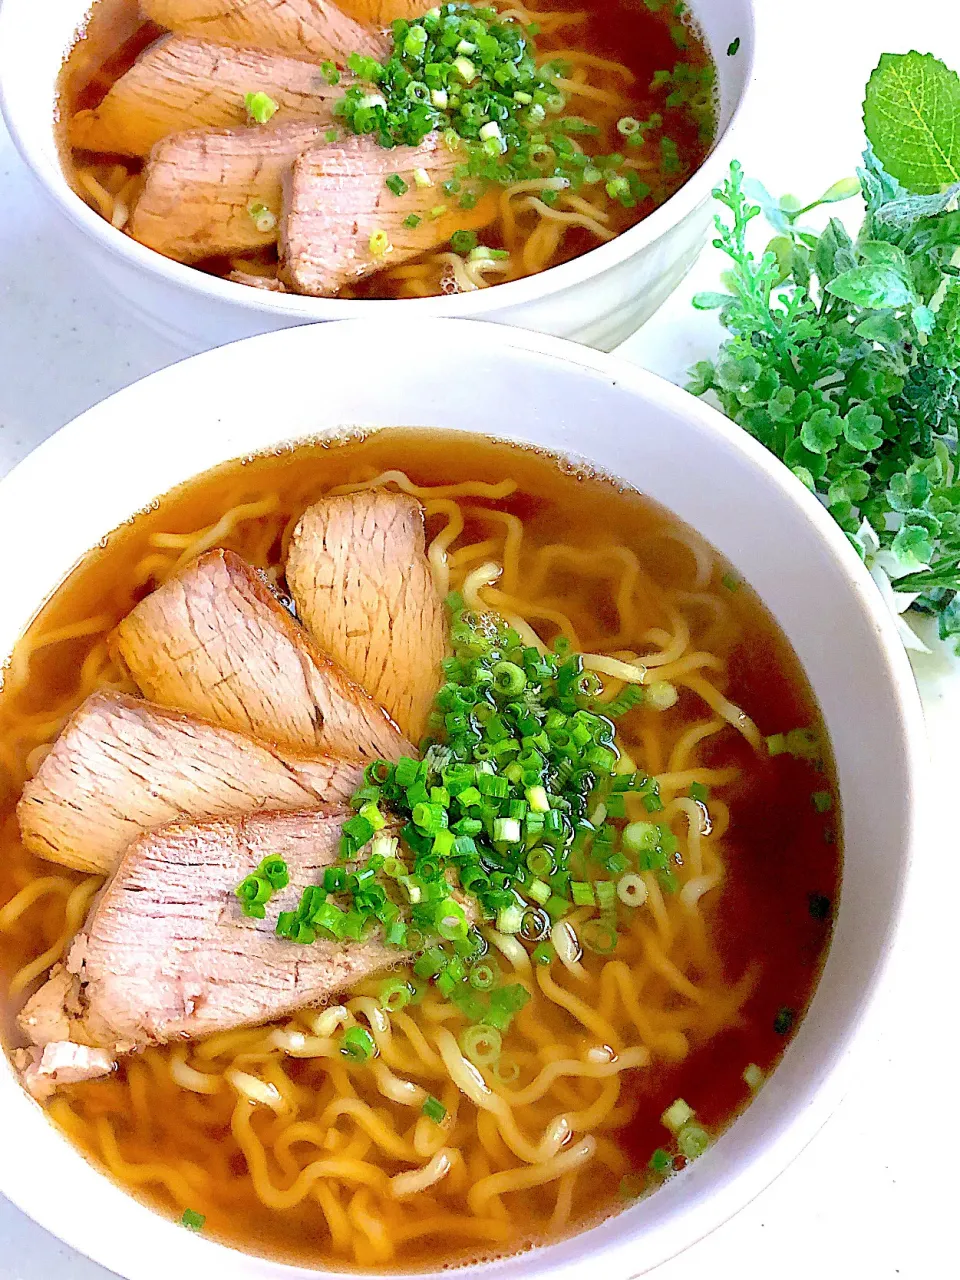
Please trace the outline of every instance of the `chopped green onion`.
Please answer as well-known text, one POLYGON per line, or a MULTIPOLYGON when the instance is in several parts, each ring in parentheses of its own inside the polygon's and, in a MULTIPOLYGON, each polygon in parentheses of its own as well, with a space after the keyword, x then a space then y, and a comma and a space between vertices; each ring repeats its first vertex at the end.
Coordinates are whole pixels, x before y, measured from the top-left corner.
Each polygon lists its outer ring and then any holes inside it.
POLYGON ((385 981, 381 988, 379 998, 381 1006, 387 1013, 396 1012, 404 1008, 410 1001, 412 993, 408 982, 397 979, 385 981))
POLYGON ((266 124, 278 110, 278 104, 265 92, 259 91, 257 92, 248 92, 245 96, 245 105, 248 116, 256 123, 262 125, 266 124))
POLYGON ((341 74, 332 61, 325 61, 320 63, 320 71, 329 85, 334 86, 340 82, 341 74))
POLYGON ((492 1067, 492 1073, 498 1081, 507 1085, 517 1080, 520 1074, 519 1064, 513 1059, 501 1054, 492 1067))
POLYGON ((520 822, 512 818, 497 818, 494 823, 494 842, 516 842, 520 841, 522 834, 520 822))
POLYGON ((682 1154, 689 1160, 696 1159, 704 1153, 709 1145, 709 1135, 701 1126, 694 1124, 687 1124, 680 1129, 677 1135, 678 1146, 682 1154))
POLYGON ((184 1210, 180 1220, 181 1225, 191 1230, 200 1231, 204 1225, 206 1220, 206 1216, 188 1208, 184 1210))
POLYGON ((502 1046, 501 1032, 491 1025, 477 1024, 465 1028, 460 1037, 460 1046, 465 1057, 477 1067, 490 1066, 499 1058, 502 1046))
POLYGON ((774 1020, 774 1030, 777 1035, 787 1035, 792 1029, 796 1020, 796 1014, 794 1010, 785 1006, 779 1009, 774 1020))
POLYGON ((370 235, 369 240, 369 251, 375 257, 382 257, 393 251, 386 232, 382 230, 377 230, 370 235))
POLYGON ((515 903, 500 910, 497 916, 496 927, 499 932, 510 935, 519 933, 523 919, 523 909, 515 903))
POLYGON ((619 898, 625 905, 636 908, 642 906, 646 901, 648 895, 647 884, 639 874, 630 872, 621 876, 617 883, 616 891, 619 898))
POLYGON ((541 785, 536 785, 526 789, 525 794, 526 798, 531 810, 536 813, 544 813, 550 810, 550 805, 546 789, 541 785))
POLYGON ((635 118, 628 116, 624 116, 618 120, 617 125, 618 132, 625 137, 636 133, 640 130, 641 126, 640 122, 635 118))
POLYGON ((390 191, 397 197, 401 196, 406 193, 409 189, 407 182, 397 173, 393 173, 385 179, 385 184, 390 191))
POLYGON ((681 1098, 677 1098, 663 1113, 661 1117, 661 1123, 675 1134, 694 1118, 696 1112, 681 1098))
POLYGON ((247 207, 247 211, 257 231, 262 234, 268 234, 277 227, 277 216, 266 206, 259 202, 251 202, 247 207))
POLYGON ((453 233, 450 238, 450 244, 455 253, 464 254, 475 248, 477 244, 477 238, 475 232, 467 230, 458 230, 453 233))
POLYGON ((676 704, 679 696, 675 685, 665 681, 656 681, 645 687, 645 702, 655 709, 662 712, 668 710, 676 704))
POLYGON ((477 70, 474 64, 466 56, 460 56, 454 60, 452 65, 454 70, 462 81, 466 84, 472 83, 477 76, 477 70))
POLYGON ((442 1123, 447 1114, 447 1110, 443 1103, 438 1099, 432 1095, 427 1097, 423 1104, 421 1109, 424 1116, 438 1124, 442 1123))
POLYGON ((525 891, 529 897, 543 907, 552 895, 551 887, 545 882, 538 879, 534 879, 525 886, 525 891))
POLYGON ((665 1177, 673 1172, 673 1158, 668 1151, 663 1148, 657 1148, 653 1153, 649 1162, 649 1166, 652 1172, 661 1177, 665 1177))
POLYGON ((410 229, 414 229, 418 227, 422 221, 422 217, 419 215, 411 213, 404 219, 403 224, 406 227, 410 229))
POLYGON ((575 906, 591 906, 595 904, 594 890, 592 885, 586 882, 571 882, 570 891, 575 906))
POLYGON ((471 969, 468 976, 470 985, 475 989, 483 991, 492 988, 497 982, 499 975, 493 964, 487 961, 477 962, 471 969))
POLYGON ((535 964, 546 967, 550 965, 554 959, 555 953, 554 946, 550 943, 545 941, 538 944, 534 949, 532 955, 532 959, 535 964))
POLYGON ((246 905, 259 905, 269 901, 274 891, 268 878, 258 872, 247 876, 235 889, 236 896, 246 905))
POLYGON ((755 1063, 751 1063, 745 1068, 742 1076, 743 1080, 751 1091, 756 1092, 761 1087, 764 1082, 765 1078, 763 1071, 755 1063))
POLYGON ((587 921, 581 926, 580 933, 584 945, 594 952, 603 955, 612 953, 617 948, 618 936, 615 928, 603 920, 592 919, 587 921))
POLYGON ((369 1031, 359 1026, 352 1026, 344 1032, 341 1048, 341 1054, 354 1062, 361 1063, 369 1061, 377 1052, 376 1043, 369 1031))
POLYGON ((645 822, 636 822, 628 825, 622 833, 622 846, 625 852, 634 855, 652 852, 660 845, 660 832, 658 827, 651 823, 645 822))

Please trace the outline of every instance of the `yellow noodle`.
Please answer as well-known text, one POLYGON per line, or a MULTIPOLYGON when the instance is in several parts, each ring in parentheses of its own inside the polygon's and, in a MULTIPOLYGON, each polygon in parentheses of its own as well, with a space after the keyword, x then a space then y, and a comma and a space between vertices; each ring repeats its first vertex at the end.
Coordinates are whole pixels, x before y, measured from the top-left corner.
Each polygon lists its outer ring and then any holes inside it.
POLYGON ((471 1212, 480 1214, 492 1196, 540 1185, 553 1180, 574 1169, 579 1169, 591 1159, 596 1151, 596 1140, 588 1136, 569 1149, 538 1164, 494 1174, 474 1184, 467 1196, 471 1212))
POLYGON ((87 912, 90 901, 102 883, 102 876, 91 876, 77 884, 66 898, 63 927, 61 933, 48 949, 20 969, 12 976, 8 989, 10 997, 16 997, 61 957, 78 930, 87 912))

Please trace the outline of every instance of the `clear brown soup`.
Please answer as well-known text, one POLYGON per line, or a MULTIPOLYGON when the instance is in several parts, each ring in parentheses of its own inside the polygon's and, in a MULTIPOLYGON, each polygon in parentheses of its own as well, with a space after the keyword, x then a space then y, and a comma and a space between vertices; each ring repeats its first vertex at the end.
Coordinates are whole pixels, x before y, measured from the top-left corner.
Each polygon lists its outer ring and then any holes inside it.
MULTIPOLYGON (((700 168, 714 141, 716 128, 712 58, 696 25, 695 9, 666 0, 657 6, 642 0, 530 0, 524 7, 533 18, 547 14, 578 14, 577 24, 540 33, 536 47, 544 54, 574 51, 586 55, 583 67, 571 74, 582 74, 593 88, 616 99, 609 103, 590 97, 571 97, 567 114, 577 114, 599 129, 595 154, 626 153, 640 162, 651 194, 629 209, 607 195, 603 183, 582 188, 580 194, 600 210, 606 227, 617 235, 646 218, 700 168), (646 122, 655 112, 662 117, 662 128, 653 131, 650 144, 639 152, 630 151, 616 125, 623 116, 646 122), (663 163, 659 148, 661 134, 676 147, 676 162, 663 163), (654 82, 658 72, 675 72, 680 68, 679 84, 654 82), (703 79, 692 90, 686 72, 703 79), (599 58, 622 69, 618 70, 589 61, 599 58)), ((63 126, 62 160, 67 175, 78 194, 100 212, 111 215, 85 184, 85 176, 92 176, 108 193, 142 172, 143 162, 126 156, 81 151, 69 145, 70 119, 78 112, 95 108, 143 51, 167 33, 139 15, 137 0, 95 0, 88 23, 64 64, 60 87, 60 116, 63 126)), ((548 250, 524 250, 542 219, 530 208, 507 224, 498 212, 479 232, 482 245, 511 251, 508 271, 489 277, 494 283, 519 278, 580 256, 602 242, 590 227, 571 224, 548 250)), ((388 268, 344 288, 338 297, 389 298, 455 291, 448 266, 432 252, 395 273, 388 268)), ((237 271, 275 277, 278 257, 273 246, 250 253, 209 259, 195 264, 200 269, 221 277, 237 271)), ((521 8, 503 0, 499 9, 521 8)))
MULTIPOLYGON (((324 1108, 352 1091, 402 1134, 412 1120, 378 1094, 361 1072, 323 1059, 282 1061, 299 1110, 285 1121, 239 1100, 227 1083, 205 1096, 181 1087, 170 1075, 175 1048, 157 1048, 124 1062, 114 1077, 68 1088, 47 1105, 52 1119, 91 1160, 158 1211, 178 1218, 186 1208, 205 1215, 205 1234, 236 1247, 311 1266, 420 1270, 507 1254, 581 1230, 623 1206, 623 1195, 654 1191, 660 1180, 648 1167, 655 1149, 667 1149, 677 1171, 684 1165, 660 1116, 677 1097, 684 1098, 714 1140, 751 1100, 744 1069, 773 1070, 814 992, 827 948, 840 874, 835 787, 826 743, 817 763, 755 750, 735 728, 725 724, 706 735, 690 757, 693 769, 737 772, 707 798, 716 823, 729 811, 729 824, 716 846, 723 879, 699 904, 715 976, 674 942, 673 959, 706 996, 701 1010, 656 978, 636 978, 637 996, 656 1025, 688 1026, 685 1056, 655 1053, 649 1065, 623 1073, 615 1106, 598 1126, 603 1154, 571 1184, 564 1213, 556 1181, 505 1194, 484 1235, 467 1203, 469 1185, 498 1167, 520 1164, 490 1132, 477 1137, 474 1109, 461 1098, 455 1137, 468 1175, 461 1189, 438 1187, 392 1205, 335 1179, 288 1208, 269 1208, 258 1195, 237 1129, 236 1107, 246 1105, 274 1187, 289 1188, 299 1170, 345 1144, 387 1175, 410 1166, 370 1145, 350 1117, 324 1122, 324 1108), (293 1120, 320 1128, 276 1158, 277 1133, 293 1120), (391 1251, 378 1254, 357 1224, 366 1215, 385 1223, 391 1251), (833 791, 832 809, 819 813, 810 796, 833 791), (330 1195, 347 1218, 333 1231, 330 1195)), ((539 603, 565 614, 585 649, 599 650, 619 626, 615 596, 621 572, 602 559, 611 546, 637 558, 643 577, 633 596, 635 634, 616 649, 648 654, 650 629, 671 630, 673 609, 690 629, 687 653, 710 652, 717 664, 699 669, 767 735, 820 724, 816 702, 791 647, 752 590, 690 530, 636 491, 533 451, 473 437, 410 430, 306 446, 228 464, 172 492, 93 550, 46 605, 22 641, 13 668, 33 646, 26 682, 0 696, 0 750, 5 767, 0 818, 0 907, 39 877, 58 876, 67 888, 40 898, 0 932, 0 989, 63 934, 65 891, 82 877, 29 855, 19 842, 15 806, 22 783, 69 713, 90 690, 121 679, 105 654, 108 630, 165 577, 196 535, 242 504, 261 504, 218 540, 266 571, 281 591, 284 536, 305 507, 335 485, 362 482, 399 467, 418 489, 467 483, 475 492, 455 497, 466 523, 453 549, 489 542, 488 558, 500 559, 506 512, 522 523, 522 546, 513 596, 549 643, 557 625, 535 614, 539 603), (544 549, 558 544, 591 552, 592 560, 555 562, 532 598, 523 587, 539 575, 544 549), (38 640, 88 619, 98 619, 90 634, 36 648, 38 640), (499 500, 476 494, 476 484, 515 481, 515 491, 499 500)), ((619 721, 620 744, 647 772, 661 774, 681 737, 713 715, 682 671, 675 678, 679 699, 665 711, 642 705, 619 721)), ((525 1065, 533 1017, 571 1056, 584 1058, 597 1039, 568 1012, 539 992, 505 1039, 525 1065)), ((602 968, 620 957, 639 975, 642 962, 629 927, 613 956, 585 953, 586 987, 553 965, 555 982, 604 1009, 602 968)), ((535 1135, 552 1107, 572 1111, 596 1103, 603 1081, 571 1078, 549 1102, 516 1108, 519 1125, 535 1135)), ((242 1044, 209 1057, 203 1044, 189 1047, 188 1061, 196 1069, 219 1075, 266 1034, 255 1029, 242 1044)), ((21 1043, 13 1018, 35 982, 4 1003, 4 1040, 9 1051, 21 1043)), ((627 1045, 633 1023, 615 1001, 608 1015, 627 1045)), ((447 525, 449 510, 428 507, 428 541, 447 525)), ((434 1078, 428 1088, 453 1108, 458 1090, 434 1078)), ((666 909, 678 930, 679 894, 663 892, 666 909)), ((408 1010, 416 1023, 431 1032, 423 1005, 408 1010)), ((687 821, 679 810, 668 821, 682 837, 687 821)), ((527 1085, 536 1061, 513 1087, 527 1085)))

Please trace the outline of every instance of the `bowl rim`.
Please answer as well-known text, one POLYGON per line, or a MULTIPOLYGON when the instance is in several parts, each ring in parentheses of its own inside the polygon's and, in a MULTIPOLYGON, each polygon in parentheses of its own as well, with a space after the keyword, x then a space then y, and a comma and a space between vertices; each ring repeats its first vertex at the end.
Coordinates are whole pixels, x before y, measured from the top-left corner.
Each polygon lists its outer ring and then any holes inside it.
MULTIPOLYGON (((637 225, 571 260, 532 275, 470 293, 409 299, 358 299, 316 298, 255 288, 205 273, 190 265, 174 261, 130 238, 94 211, 69 185, 59 163, 52 166, 44 155, 45 143, 33 117, 21 111, 15 96, 8 92, 8 62, 15 59, 17 25, 27 21, 33 0, 0 0, 0 112, 20 157, 66 218, 108 255, 162 281, 248 313, 269 315, 279 320, 307 322, 381 317, 396 313, 398 306, 416 317, 481 318, 506 308, 542 301, 610 271, 662 239, 706 201, 728 167, 746 108, 753 100, 757 54, 756 0, 744 0, 743 28, 736 56, 741 59, 743 83, 726 126, 704 161, 679 190, 637 225)), ((76 36, 77 27, 65 34, 65 58, 76 36)), ((724 64, 722 51, 711 50, 718 73, 724 64)), ((85 0, 88 14, 93 0, 85 0)))
MULTIPOLYGON (((911 858, 920 834, 920 797, 927 761, 925 728, 917 687, 893 621, 856 553, 823 507, 779 461, 717 411, 667 381, 616 356, 603 354, 567 341, 491 323, 434 319, 403 327, 403 341, 423 344, 433 333, 462 351, 464 340, 477 350, 519 353, 521 360, 553 359, 623 388, 650 407, 680 411, 759 471, 774 485, 785 503, 800 511, 841 568, 852 596, 876 638, 880 663, 901 733, 903 842, 896 868, 894 892, 882 935, 872 941, 870 978, 854 1011, 844 1018, 836 1052, 824 1066, 800 1113, 784 1118, 731 1179, 718 1182, 702 1202, 693 1204, 661 1235, 648 1271, 701 1239, 745 1206, 792 1162, 832 1113, 867 1046, 865 1033, 898 935, 911 858)), ((23 504, 40 502, 50 468, 94 454, 117 432, 116 420, 100 420, 101 406, 95 406, 59 430, 0 481, 0 535, 23 504)), ((105 403, 135 406, 138 398, 164 396, 166 383, 174 387, 184 378, 183 368, 201 360, 204 369, 235 359, 231 348, 256 343, 268 353, 272 344, 301 344, 316 355, 318 344, 333 349, 361 334, 366 345, 372 332, 381 331, 385 341, 395 325, 383 321, 347 321, 317 329, 308 326, 261 335, 179 362, 112 395, 105 403)), ((195 1237, 189 1244, 198 1262, 205 1258, 209 1272, 219 1277, 229 1274, 261 1280, 317 1274, 262 1260, 195 1237)), ((100 1236, 61 1230, 55 1203, 20 1204, 15 1171, 0 1164, 0 1190, 34 1219, 87 1255, 106 1262, 100 1236)), ((538 1265, 529 1254, 530 1273, 548 1274, 551 1280, 589 1280, 594 1264, 553 1258, 538 1265)), ((604 1261, 615 1276, 633 1274, 629 1258, 637 1235, 622 1229, 614 1243, 604 1246, 604 1261)), ((466 1275, 494 1276, 501 1264, 495 1263, 466 1275)), ((162 1218, 140 1206, 160 1232, 162 1218)), ((169 1225, 170 1249, 176 1249, 173 1223, 169 1225)), ((310 433, 300 430, 289 438, 310 439, 310 433)))

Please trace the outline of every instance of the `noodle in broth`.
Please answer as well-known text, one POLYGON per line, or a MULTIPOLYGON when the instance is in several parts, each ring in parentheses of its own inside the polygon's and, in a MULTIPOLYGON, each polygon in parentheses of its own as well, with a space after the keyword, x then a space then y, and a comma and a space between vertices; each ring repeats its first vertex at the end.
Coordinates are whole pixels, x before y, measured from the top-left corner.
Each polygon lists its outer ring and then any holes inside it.
MULTIPOLYGON (((47 967, 63 954, 101 883, 36 860, 19 843, 13 804, 72 711, 95 689, 136 690, 110 658, 107 634, 140 598, 210 546, 233 548, 281 588, 288 540, 304 508, 323 494, 393 486, 420 498, 426 513, 430 562, 440 591, 458 590, 473 610, 495 609, 539 648, 564 635, 602 680, 604 701, 636 681, 648 699, 617 722, 623 771, 639 767, 658 778, 666 822, 679 843, 670 878, 644 871, 641 902, 611 955, 582 947, 583 908, 553 927, 557 962, 541 968, 515 936, 482 930, 501 971, 532 995, 513 1021, 495 1069, 477 1069, 460 1050, 458 1010, 431 988, 419 1003, 388 1013, 377 998, 383 979, 366 980, 336 1003, 271 1024, 147 1050, 122 1062, 114 1076, 63 1089, 46 1105, 54 1124, 122 1185, 168 1213, 199 1212, 213 1238, 310 1265, 411 1270, 502 1255, 583 1229, 658 1182, 647 1163, 659 1147, 684 1164, 659 1116, 680 1095, 714 1137, 750 1098, 743 1069, 770 1070, 784 1045, 783 1007, 801 1014, 816 983, 831 924, 807 903, 837 893, 836 813, 816 813, 810 790, 828 785, 805 760, 768 760, 762 735, 816 723, 816 708, 792 653, 753 595, 694 533, 636 494, 533 452, 468 437, 393 431, 229 465, 172 493, 93 553, 33 624, 6 670, 0 709, 0 750, 7 781, 0 833, 0 962, 11 1018, 47 967), (370 1064, 354 1066, 340 1052, 340 1034, 354 1024, 369 1029, 379 1053, 370 1064), (447 1110, 439 1125, 421 1111, 430 1096, 447 1110), (692 784, 711 789, 707 802, 690 798, 692 784)), ((627 817, 647 817, 637 795, 629 795, 627 817)))

